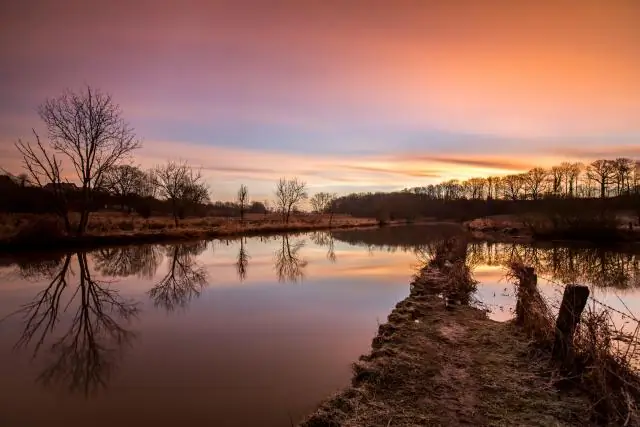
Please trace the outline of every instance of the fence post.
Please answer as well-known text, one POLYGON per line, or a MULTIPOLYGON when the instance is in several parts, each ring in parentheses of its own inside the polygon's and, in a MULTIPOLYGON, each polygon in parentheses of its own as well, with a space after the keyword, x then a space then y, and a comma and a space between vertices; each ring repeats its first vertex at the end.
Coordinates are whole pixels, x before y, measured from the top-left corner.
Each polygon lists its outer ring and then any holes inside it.
POLYGON ((553 357, 561 361, 566 364, 570 362, 572 353, 572 344, 575 331, 587 302, 589 295, 589 288, 583 285, 569 284, 565 288, 561 305, 556 324, 555 333, 555 339, 553 349, 553 357))
POLYGON ((518 273, 519 285, 518 299, 516 303, 516 323, 522 325, 524 321, 525 309, 530 302, 532 295, 536 291, 537 283, 537 276, 533 267, 523 267, 521 271, 518 273))

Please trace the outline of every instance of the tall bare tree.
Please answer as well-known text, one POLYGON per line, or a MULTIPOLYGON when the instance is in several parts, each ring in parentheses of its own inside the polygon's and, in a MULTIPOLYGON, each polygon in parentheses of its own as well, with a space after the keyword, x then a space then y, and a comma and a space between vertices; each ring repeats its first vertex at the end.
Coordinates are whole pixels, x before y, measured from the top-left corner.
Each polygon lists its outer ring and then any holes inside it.
POLYGON ((329 225, 331 226, 334 213, 333 204, 337 197, 336 193, 320 192, 314 195, 310 200, 310 203, 314 212, 319 213, 328 213, 330 216, 329 221, 329 225))
POLYGON ((276 197, 277 208, 281 213, 283 222, 288 223, 293 209, 298 207, 299 203, 307 198, 306 183, 295 178, 291 179, 282 178, 278 181, 275 193, 276 197))
POLYGON ((598 184, 600 192, 600 198, 605 198, 609 187, 615 178, 616 172, 614 161, 609 160, 597 160, 588 165, 587 174, 590 179, 598 184))
POLYGON ((537 167, 530 170, 523 176, 524 184, 527 194, 529 194, 533 200, 537 200, 542 192, 544 191, 544 186, 546 182, 549 175, 545 168, 537 167))
POLYGON ((244 216, 245 212, 248 202, 248 189, 246 185, 242 184, 239 189, 237 195, 237 199, 240 211, 240 215, 242 223, 244 220, 244 216))
POLYGON ((166 164, 157 166, 153 173, 159 196, 164 199, 170 202, 175 225, 179 226, 179 218, 184 218, 188 209, 208 201, 209 200, 208 187, 204 182, 200 171, 195 171, 185 162, 180 163, 171 161, 166 164))
POLYGON ((525 184, 524 179, 524 175, 520 174, 514 174, 503 177, 503 181, 505 193, 505 196, 510 198, 512 200, 518 200, 521 196, 521 192, 525 184))
POLYGON ((630 192, 631 186, 632 177, 635 166, 634 160, 627 158, 618 158, 612 161, 615 167, 615 179, 617 194, 620 195, 630 192))
MULTIPOLYGON (((18 140, 16 145, 23 158, 24 165, 32 182, 39 186, 43 187, 49 184, 57 198, 61 198, 61 207, 66 205, 63 199, 64 187, 62 168, 65 163, 71 164, 81 185, 81 217, 75 232, 82 235, 87 226, 95 189, 100 187, 106 171, 141 146, 131 127, 122 117, 122 109, 112 101, 112 96, 88 86, 77 92, 68 90, 58 97, 46 100, 38 109, 39 115, 46 125, 49 141, 46 148, 36 133, 36 145, 18 140)), ((68 213, 64 213, 66 229, 71 231, 68 213)))

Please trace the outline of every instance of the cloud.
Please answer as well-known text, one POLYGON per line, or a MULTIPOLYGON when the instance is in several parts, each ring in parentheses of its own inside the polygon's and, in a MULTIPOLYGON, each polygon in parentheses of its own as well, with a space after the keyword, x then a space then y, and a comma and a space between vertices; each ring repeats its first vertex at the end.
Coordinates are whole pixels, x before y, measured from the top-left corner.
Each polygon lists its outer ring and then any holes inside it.
POLYGON ((400 160, 407 160, 440 163, 474 167, 499 170, 511 171, 526 170, 538 165, 530 161, 523 161, 513 160, 512 156, 508 157, 475 157, 471 155, 467 157, 457 157, 442 155, 421 155, 419 154, 408 157, 400 158, 400 160))

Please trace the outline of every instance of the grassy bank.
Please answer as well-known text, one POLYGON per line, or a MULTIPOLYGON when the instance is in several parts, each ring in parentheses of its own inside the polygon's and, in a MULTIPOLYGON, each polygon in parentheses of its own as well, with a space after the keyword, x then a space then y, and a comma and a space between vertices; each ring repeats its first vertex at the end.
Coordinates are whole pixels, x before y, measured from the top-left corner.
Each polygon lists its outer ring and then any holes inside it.
POLYGON ((601 217, 577 214, 567 215, 526 215, 520 216, 504 215, 480 218, 463 223, 465 227, 477 238, 489 240, 500 240, 506 237, 527 240, 551 241, 555 240, 578 241, 589 242, 601 244, 635 242, 640 241, 640 227, 628 218, 624 216, 614 217, 601 217))
POLYGON ((368 227, 378 227, 378 222, 373 219, 354 218, 347 216, 335 216, 330 224, 328 216, 319 215, 301 215, 293 217, 288 224, 283 223, 278 216, 251 215, 243 221, 216 217, 194 218, 184 219, 177 227, 170 217, 153 217, 146 220, 137 216, 114 213, 100 213, 92 215, 86 234, 79 236, 66 234, 55 217, 32 215, 5 215, 0 218, 0 251, 19 251, 49 249, 75 249, 106 245, 123 245, 225 237, 259 235, 316 230, 368 227))
POLYGON ((585 418, 589 404, 587 397, 559 392, 550 381, 547 360, 531 357, 530 339, 512 322, 499 323, 489 320, 484 312, 466 304, 476 286, 462 260, 435 258, 414 278, 409 296, 396 306, 373 340, 371 352, 354 364, 352 385, 327 400, 300 425, 309 427, 326 426, 404 426, 427 425, 584 425, 589 423, 585 418))

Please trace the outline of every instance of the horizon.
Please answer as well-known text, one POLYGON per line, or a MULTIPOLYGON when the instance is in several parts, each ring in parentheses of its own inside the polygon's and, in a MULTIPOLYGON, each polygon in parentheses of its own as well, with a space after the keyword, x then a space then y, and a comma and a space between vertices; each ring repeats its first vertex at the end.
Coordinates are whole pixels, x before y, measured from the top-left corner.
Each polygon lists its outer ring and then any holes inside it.
POLYGON ((640 157, 640 27, 636 24, 640 2, 541 2, 529 4, 495 1, 479 5, 474 2, 310 2, 280 1, 268 8, 261 2, 137 2, 135 7, 117 0, 93 16, 90 5, 74 1, 25 1, 9 5, 0 20, 2 36, 1 55, 0 154, 8 171, 19 173, 19 156, 13 145, 20 138, 31 140, 31 128, 42 129, 36 106, 68 89, 76 90, 87 84, 111 94, 144 144, 135 154, 135 163, 146 169, 169 159, 186 161, 202 170, 216 200, 231 201, 241 183, 248 185, 251 200, 271 198, 278 178, 297 176, 308 183, 310 192, 327 191, 336 193, 391 191, 458 179, 523 172, 534 166, 546 167, 566 161, 588 162, 597 158, 640 157))

